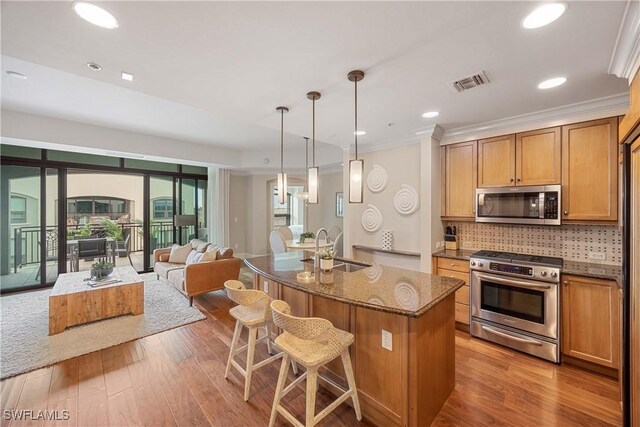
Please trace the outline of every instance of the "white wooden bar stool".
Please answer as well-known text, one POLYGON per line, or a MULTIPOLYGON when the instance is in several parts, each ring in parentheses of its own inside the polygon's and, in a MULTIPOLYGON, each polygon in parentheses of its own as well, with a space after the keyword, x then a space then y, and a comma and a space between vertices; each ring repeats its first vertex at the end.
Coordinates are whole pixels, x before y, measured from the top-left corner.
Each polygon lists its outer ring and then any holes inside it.
POLYGON ((279 353, 255 364, 253 362, 256 343, 266 339, 268 351, 272 355, 271 342, 269 335, 269 327, 272 322, 272 313, 269 305, 271 301, 270 297, 262 291, 246 289, 242 282, 235 280, 229 280, 224 283, 229 299, 239 305, 229 310, 230 315, 236 319, 236 323, 225 373, 225 379, 229 374, 231 366, 235 367, 245 378, 244 401, 248 400, 250 391, 251 379, 253 371, 266 365, 283 356, 283 353, 279 353), (238 348, 238 343, 243 327, 247 327, 249 331, 248 336, 248 344, 238 348), (247 349, 246 368, 241 367, 233 357, 247 349), (258 329, 264 329, 265 336, 258 338, 258 329))
POLYGON ((282 415, 295 426, 304 426, 295 417, 280 404, 281 399, 306 377, 306 406, 305 427, 314 426, 343 402, 351 396, 357 419, 361 420, 361 413, 354 376, 349 353, 349 347, 354 341, 354 335, 334 327, 330 321, 320 318, 303 318, 292 316, 290 306, 284 301, 276 300, 271 303, 274 324, 284 332, 275 339, 275 343, 284 353, 272 408, 269 426, 274 426, 277 413, 282 415), (315 416, 315 403, 319 368, 337 357, 341 357, 349 388, 339 397, 315 416), (306 367, 306 372, 296 379, 285 388, 290 359, 306 367))

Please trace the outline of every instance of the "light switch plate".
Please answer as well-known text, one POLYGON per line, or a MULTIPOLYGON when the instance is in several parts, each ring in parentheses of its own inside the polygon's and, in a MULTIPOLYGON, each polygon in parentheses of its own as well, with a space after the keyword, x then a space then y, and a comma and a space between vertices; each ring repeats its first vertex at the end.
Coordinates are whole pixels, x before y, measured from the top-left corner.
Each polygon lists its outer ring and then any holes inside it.
POLYGON ((264 292, 267 293, 269 292, 269 282, 265 281, 263 283, 264 292))
POLYGON ((382 330, 382 347, 390 351, 392 351, 392 333, 388 331, 384 330, 382 330))

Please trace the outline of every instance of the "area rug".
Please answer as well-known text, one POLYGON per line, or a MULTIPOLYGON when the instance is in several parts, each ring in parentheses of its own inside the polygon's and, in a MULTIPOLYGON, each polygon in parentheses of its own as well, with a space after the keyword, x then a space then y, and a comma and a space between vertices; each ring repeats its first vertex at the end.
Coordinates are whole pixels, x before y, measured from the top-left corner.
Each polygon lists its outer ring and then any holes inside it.
POLYGON ((197 321, 206 318, 196 307, 190 307, 188 299, 177 290, 167 283, 157 279, 154 273, 141 274, 144 281, 144 314, 139 316, 127 315, 70 328, 57 335, 49 336, 49 308, 48 299, 51 289, 0 297, 0 379, 27 372, 65 360, 197 321))

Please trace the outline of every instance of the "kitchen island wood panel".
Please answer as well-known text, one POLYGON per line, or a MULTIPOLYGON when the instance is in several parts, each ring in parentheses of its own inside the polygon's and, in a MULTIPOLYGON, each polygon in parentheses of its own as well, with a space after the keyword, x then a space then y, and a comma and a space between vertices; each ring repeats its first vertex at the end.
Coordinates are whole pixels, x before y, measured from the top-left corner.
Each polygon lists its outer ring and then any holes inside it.
MULTIPOLYGON (((269 293, 272 297, 288 301, 297 316, 306 309, 309 316, 327 318, 337 327, 355 334, 355 341, 350 350, 363 417, 377 425, 416 426, 431 425, 455 386, 455 305, 455 293, 465 282, 461 280, 379 265, 350 273, 334 270, 330 276, 301 261, 306 256, 301 252, 248 259, 244 261, 255 273, 254 284, 263 285, 269 283, 269 293), (314 271, 314 280, 297 281, 297 272, 314 271), (391 333, 391 347, 385 349, 382 342, 383 331, 391 333)), ((336 385, 346 386, 343 369, 338 362, 327 365, 321 373, 329 378, 329 382, 321 381, 321 385, 334 394, 340 393, 336 385)))

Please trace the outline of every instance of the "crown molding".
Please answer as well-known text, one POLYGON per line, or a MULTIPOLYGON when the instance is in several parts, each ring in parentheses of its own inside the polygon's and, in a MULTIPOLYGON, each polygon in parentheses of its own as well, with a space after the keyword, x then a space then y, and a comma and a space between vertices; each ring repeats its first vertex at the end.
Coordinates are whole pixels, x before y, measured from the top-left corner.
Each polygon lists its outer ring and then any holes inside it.
MULTIPOLYGON (((359 153, 366 153, 386 150, 389 149, 397 148, 418 143, 427 138, 436 139, 440 141, 445 131, 441 126, 435 124, 415 132, 415 135, 406 138, 383 142, 363 145, 364 144, 359 144, 359 153)), ((347 145, 341 148, 346 151, 351 151, 352 145, 347 145)))
POLYGON ((562 125, 625 114, 629 108, 629 94, 625 93, 569 105, 506 118, 454 129, 446 130, 440 144, 445 145, 454 143, 537 129, 562 125))
POLYGON ((640 65, 640 3, 636 0, 628 0, 616 41, 610 62, 608 72, 622 78, 627 78, 630 85, 632 79, 637 72, 640 65))

